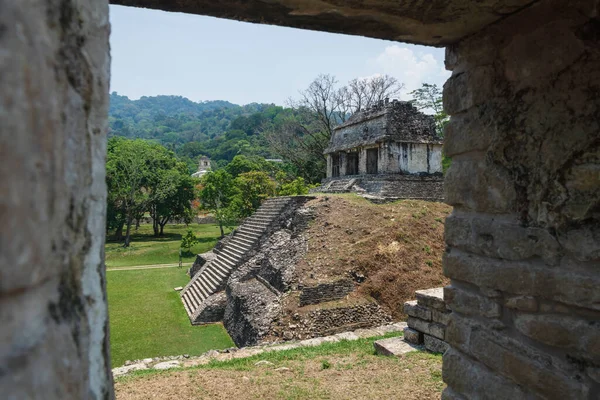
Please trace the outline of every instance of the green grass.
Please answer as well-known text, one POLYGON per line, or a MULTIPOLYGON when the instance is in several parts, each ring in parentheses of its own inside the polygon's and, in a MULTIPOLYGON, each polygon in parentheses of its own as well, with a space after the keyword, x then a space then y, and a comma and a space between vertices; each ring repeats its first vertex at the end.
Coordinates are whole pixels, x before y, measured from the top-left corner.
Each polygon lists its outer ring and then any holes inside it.
POLYGON ((235 346, 223 326, 219 324, 200 326, 191 326, 177 292, 172 289, 178 286, 184 286, 189 280, 183 268, 163 268, 137 271, 107 271, 107 286, 110 321, 110 332, 112 367, 123 365, 125 361, 150 357, 187 354, 198 355, 212 349, 221 349, 235 346))
MULTIPOLYGON (((144 224, 136 231, 132 229, 132 240, 129 248, 124 248, 121 241, 117 242, 108 238, 105 248, 105 254, 106 264, 108 268, 142 265, 178 263, 181 237, 191 228, 200 241, 197 245, 193 246, 190 252, 183 255, 183 262, 188 265, 194 261, 196 254, 205 252, 213 248, 219 238, 220 234, 218 225, 210 224, 191 224, 187 226, 183 224, 175 224, 165 225, 164 236, 154 238, 151 224, 144 224)), ((231 230, 225 230, 226 235, 231 230)))

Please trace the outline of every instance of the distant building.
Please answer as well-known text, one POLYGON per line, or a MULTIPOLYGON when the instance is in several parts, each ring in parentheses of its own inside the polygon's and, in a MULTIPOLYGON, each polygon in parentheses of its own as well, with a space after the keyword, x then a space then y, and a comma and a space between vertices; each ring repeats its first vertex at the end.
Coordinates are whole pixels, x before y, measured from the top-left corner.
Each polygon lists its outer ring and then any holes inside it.
POLYGON ((198 168, 197 172, 193 173, 191 177, 199 178, 203 176, 205 174, 211 171, 211 162, 209 158, 203 155, 200 159, 198 168))
POLYGON ((418 111, 412 103, 395 100, 390 103, 387 99, 368 109, 357 112, 346 121, 334 129, 329 145, 324 152, 327 157, 327 171, 321 187, 315 190, 326 192, 355 192, 376 198, 391 199, 406 198, 436 200, 443 199, 442 139, 437 136, 434 117, 418 111))
POLYGON ((332 178, 344 176, 388 174, 431 174, 442 173, 442 141, 436 134, 434 118, 419 111, 409 102, 393 101, 391 103, 386 100, 371 108, 355 113, 349 120, 335 128, 328 147, 325 151, 327 158, 327 177, 332 178))

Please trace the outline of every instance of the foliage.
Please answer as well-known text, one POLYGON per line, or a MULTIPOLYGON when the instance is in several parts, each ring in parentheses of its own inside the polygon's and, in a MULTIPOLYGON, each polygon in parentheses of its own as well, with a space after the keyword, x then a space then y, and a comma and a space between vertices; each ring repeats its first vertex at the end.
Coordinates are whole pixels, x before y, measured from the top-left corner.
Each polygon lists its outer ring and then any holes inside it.
MULTIPOLYGON (((422 83, 421 88, 415 90, 410 93, 413 97, 415 106, 420 110, 425 110, 433 113, 436 125, 436 131, 439 137, 444 137, 444 126, 449 122, 449 117, 443 109, 442 90, 435 84, 422 83)), ((451 164, 451 158, 447 157, 443 154, 442 164, 444 175, 451 164)))
POLYGON ((244 218, 250 216, 255 210, 259 208, 262 202, 275 194, 275 183, 264 171, 251 171, 240 174, 235 180, 235 184, 237 192, 233 201, 233 205, 239 218, 244 218))
POLYGON ((444 127, 449 120, 448 116, 443 109, 442 90, 435 84, 423 83, 421 87, 409 93, 414 97, 413 102, 418 109, 433 112, 436 124, 436 131, 439 137, 443 137, 444 133, 444 127))
POLYGON ((203 209, 207 210, 213 213, 219 224, 222 238, 224 235, 223 227, 228 225, 235 216, 235 212, 229 209, 233 198, 238 192, 234 184, 232 176, 225 170, 221 169, 213 172, 208 173, 201 178, 202 189, 199 196, 203 209))
POLYGON ((310 187, 307 185, 302 177, 299 177, 290 182, 282 183, 277 189, 277 194, 280 196, 285 196, 304 195, 308 194, 310 187))
POLYGON ((180 247, 187 250, 185 251, 189 254, 192 247, 193 246, 199 242, 198 238, 196 236, 193 231, 191 229, 187 231, 187 233, 182 237, 181 241, 181 245, 180 247))
POLYGON ((131 226, 135 219, 139 221, 147 211, 152 218, 155 236, 162 235, 165 224, 172 218, 181 218, 187 221, 191 220, 191 202, 194 197, 194 181, 189 175, 185 164, 177 160, 174 153, 160 145, 139 139, 133 140, 114 137, 109 139, 107 159, 108 214, 107 229, 115 229, 117 239, 122 239, 122 228, 126 227, 124 242, 125 247, 130 246, 131 226))

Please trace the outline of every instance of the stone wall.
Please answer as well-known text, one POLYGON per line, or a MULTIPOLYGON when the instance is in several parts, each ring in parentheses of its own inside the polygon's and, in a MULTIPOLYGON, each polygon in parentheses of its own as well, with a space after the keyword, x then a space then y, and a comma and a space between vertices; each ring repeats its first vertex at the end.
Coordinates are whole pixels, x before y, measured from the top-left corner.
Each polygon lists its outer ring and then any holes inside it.
POLYGON ((392 322, 391 317, 375 302, 370 302, 365 304, 360 304, 343 307, 325 308, 321 308, 310 312, 304 319, 303 326, 299 327, 298 332, 304 330, 315 336, 322 336, 360 328, 370 327, 392 322))
POLYGON ((0 239, 0 396, 7 399, 43 398, 52 399, 107 399, 112 397, 104 266, 105 168, 109 78, 109 35, 108 4, 106 0, 86 1, 31 0, 26 1, 0 0, 0 219, 3 229, 0 239))
POLYGON ((448 345, 445 341, 445 333, 451 312, 448 308, 444 300, 444 288, 436 288, 416 291, 416 296, 417 300, 404 303, 404 311, 409 317, 407 321, 408 326, 404 331, 404 341, 418 345, 424 345, 428 351, 444 353, 447 349, 448 345))
POLYGON ((328 301, 337 300, 344 297, 354 290, 354 282, 350 279, 341 279, 333 282, 322 283, 315 286, 305 287, 300 290, 299 303, 300 307, 311 304, 316 304, 328 301))
POLYGON ((453 281, 444 294, 453 312, 445 335, 451 347, 444 355, 443 377, 448 386, 444 393, 444 399, 480 398, 509 399, 524 398, 600 399, 600 73, 600 24, 597 1, 538 1, 532 6, 447 49, 446 65, 454 73, 444 87, 444 107, 452 117, 446 131, 445 153, 454 159, 446 178, 446 201, 456 208, 446 222, 447 251, 444 257, 444 272, 453 281))
POLYGON ((390 175, 364 176, 346 177, 323 180, 322 186, 314 190, 314 192, 332 193, 343 192, 355 192, 375 202, 391 201, 398 199, 415 199, 435 201, 443 201, 444 197, 444 178, 440 175, 436 176, 402 175, 392 174, 390 175))

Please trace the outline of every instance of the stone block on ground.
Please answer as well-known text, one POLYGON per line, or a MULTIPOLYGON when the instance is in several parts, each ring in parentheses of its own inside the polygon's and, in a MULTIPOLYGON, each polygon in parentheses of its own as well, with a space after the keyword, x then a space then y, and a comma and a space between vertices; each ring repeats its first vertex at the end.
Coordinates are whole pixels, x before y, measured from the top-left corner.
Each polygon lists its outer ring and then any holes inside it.
POLYGON ((418 318, 427 321, 431 321, 432 317, 432 311, 428 309, 417 304, 417 300, 404 303, 404 312, 411 317, 418 318))
POLYGON ((180 362, 176 360, 170 360, 172 361, 167 361, 155 364, 152 368, 158 370, 163 370, 167 369, 176 368, 180 366, 180 362))
POLYGON ((407 326, 404 330, 404 340, 410 343, 417 345, 419 345, 423 343, 423 333, 408 327, 407 326))
POLYGON ((449 345, 445 342, 444 341, 429 335, 424 335, 424 340, 425 348, 430 351, 432 352, 439 353, 443 353, 448 349, 449 345))
POLYGON ((377 354, 388 356, 400 356, 409 352, 420 350, 423 350, 417 346, 404 341, 402 337, 393 337, 395 338, 382 339, 374 342, 375 352, 376 350, 377 354))
POLYGON ((114 378, 115 377, 125 375, 133 371, 142 370, 148 369, 148 366, 144 363, 135 363, 137 364, 133 364, 125 366, 115 368, 112 370, 114 378))
POLYGON ((428 308, 432 308, 443 311, 447 311, 446 305, 444 301, 444 291, 442 287, 438 288, 435 288, 423 290, 416 290, 417 305, 428 308))

